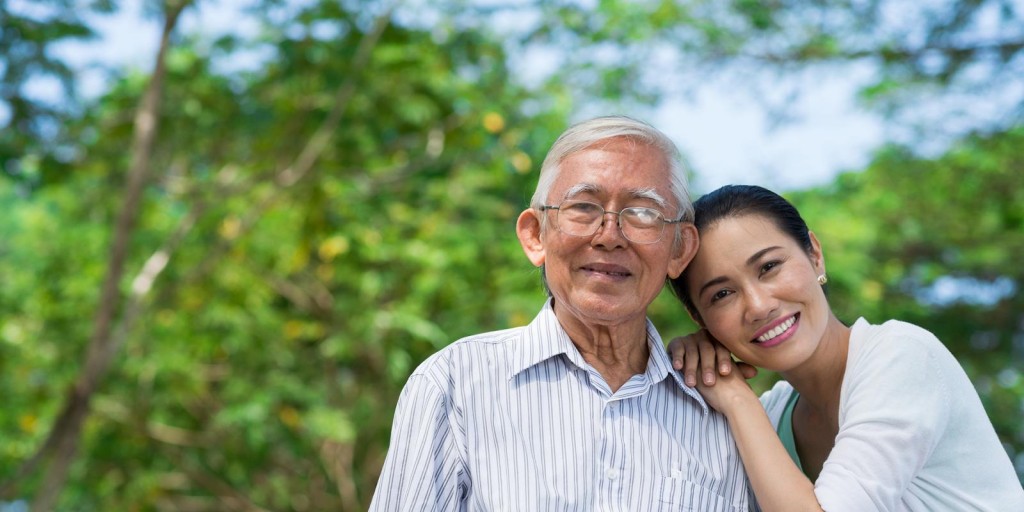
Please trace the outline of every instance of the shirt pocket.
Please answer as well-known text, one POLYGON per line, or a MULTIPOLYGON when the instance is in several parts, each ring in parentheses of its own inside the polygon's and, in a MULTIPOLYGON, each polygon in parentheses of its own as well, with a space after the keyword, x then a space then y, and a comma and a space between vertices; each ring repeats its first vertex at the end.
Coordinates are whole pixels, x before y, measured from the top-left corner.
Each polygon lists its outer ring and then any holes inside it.
POLYGON ((746 511, 748 507, 745 492, 734 502, 721 495, 714 489, 703 486, 696 482, 680 477, 661 477, 660 502, 661 510, 686 511, 746 511))

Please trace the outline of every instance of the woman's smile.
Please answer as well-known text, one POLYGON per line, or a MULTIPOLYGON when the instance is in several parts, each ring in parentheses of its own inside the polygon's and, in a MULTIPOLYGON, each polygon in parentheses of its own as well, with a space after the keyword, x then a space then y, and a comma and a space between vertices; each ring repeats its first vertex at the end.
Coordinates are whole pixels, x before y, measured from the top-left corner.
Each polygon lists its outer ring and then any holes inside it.
POLYGON ((762 330, 760 334, 751 341, 761 347, 767 348, 776 346, 788 340, 797 332, 799 325, 799 312, 777 323, 773 326, 769 326, 762 330))

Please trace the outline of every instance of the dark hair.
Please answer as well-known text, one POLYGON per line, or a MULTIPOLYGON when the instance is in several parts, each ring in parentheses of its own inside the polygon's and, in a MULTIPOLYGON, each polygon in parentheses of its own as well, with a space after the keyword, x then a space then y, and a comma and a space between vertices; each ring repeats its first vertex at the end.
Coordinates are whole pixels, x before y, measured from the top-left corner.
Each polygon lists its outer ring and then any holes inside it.
MULTIPOLYGON (((703 196, 694 203, 695 217, 694 224, 701 235, 710 227, 722 219, 750 215, 758 215, 770 220, 784 233, 789 236, 809 254, 813 249, 807 225, 795 207, 780 195, 762 187, 750 185, 727 185, 703 196)), ((669 281, 673 292, 695 319, 699 318, 696 308, 686 288, 686 279, 690 271, 689 267, 678 277, 669 281)))

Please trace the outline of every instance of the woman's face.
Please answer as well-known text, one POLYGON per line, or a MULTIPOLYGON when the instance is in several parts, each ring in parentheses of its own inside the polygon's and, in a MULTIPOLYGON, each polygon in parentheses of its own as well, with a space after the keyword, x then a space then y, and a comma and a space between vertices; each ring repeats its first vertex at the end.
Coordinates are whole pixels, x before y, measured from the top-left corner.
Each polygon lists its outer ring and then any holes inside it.
POLYGON ((823 291, 816 278, 825 271, 821 250, 815 237, 811 233, 812 249, 810 254, 768 218, 757 214, 723 218, 701 232, 698 253, 688 267, 686 285, 704 327, 739 358, 751 364, 776 371, 787 371, 806 361, 815 350, 824 334, 831 314, 823 291))

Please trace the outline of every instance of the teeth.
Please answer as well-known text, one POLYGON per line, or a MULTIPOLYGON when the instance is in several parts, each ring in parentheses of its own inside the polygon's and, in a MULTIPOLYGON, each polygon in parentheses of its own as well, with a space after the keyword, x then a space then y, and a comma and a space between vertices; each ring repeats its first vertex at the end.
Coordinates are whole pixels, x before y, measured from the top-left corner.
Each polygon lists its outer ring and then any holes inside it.
POLYGON ((602 271, 594 269, 589 269, 592 271, 597 272, 608 275, 615 276, 627 276, 630 274, 623 272, 602 271))
POLYGON ((789 318, 789 319, 768 332, 757 338, 757 342, 766 342, 778 336, 784 332, 792 326, 795 322, 795 316, 789 318))

